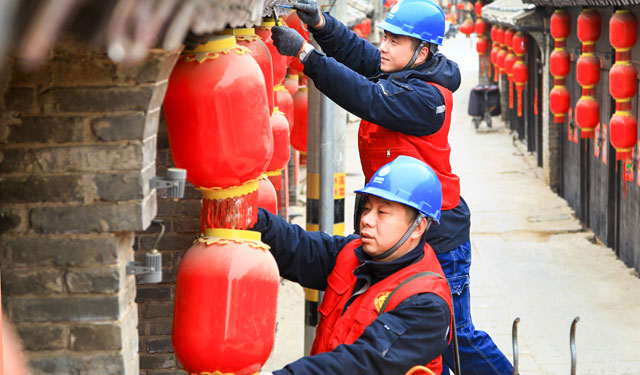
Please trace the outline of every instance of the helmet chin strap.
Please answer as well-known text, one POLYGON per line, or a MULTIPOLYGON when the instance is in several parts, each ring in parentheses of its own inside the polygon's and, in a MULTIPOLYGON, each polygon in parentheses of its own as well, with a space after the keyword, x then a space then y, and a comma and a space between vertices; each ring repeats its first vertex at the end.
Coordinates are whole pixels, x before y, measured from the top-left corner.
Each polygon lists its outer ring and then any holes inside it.
POLYGON ((376 261, 385 259, 390 256, 404 244, 417 227, 421 221, 425 218, 424 214, 419 212, 414 221, 399 241, 392 247, 383 253, 376 256, 372 256, 371 258, 376 261))
POLYGON ((418 56, 423 47, 426 45, 426 42, 421 40, 419 44, 415 50, 413 55, 410 61, 409 62, 402 70, 410 69, 414 64, 417 59, 418 56))

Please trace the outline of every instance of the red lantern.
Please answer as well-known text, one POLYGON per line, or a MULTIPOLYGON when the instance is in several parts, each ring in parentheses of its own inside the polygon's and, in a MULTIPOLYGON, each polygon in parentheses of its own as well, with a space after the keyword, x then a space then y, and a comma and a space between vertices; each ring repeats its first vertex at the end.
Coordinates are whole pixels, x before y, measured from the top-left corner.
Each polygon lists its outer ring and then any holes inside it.
POLYGON ((582 53, 576 64, 576 77, 578 82, 582 87, 582 97, 578 100, 575 110, 575 116, 576 122, 581 130, 581 138, 593 138, 595 135, 595 129, 599 122, 599 107, 598 102, 594 99, 595 91, 595 86, 598 82, 600 78, 600 60, 594 55, 595 47, 595 42, 600 38, 600 29, 601 25, 599 13, 593 9, 585 8, 578 17, 577 28, 577 34, 582 43, 582 53))
POLYGON ((488 30, 488 25, 482 18, 478 18, 476 22, 475 23, 474 29, 476 33, 479 37, 482 35, 486 34, 488 30))
POLYGON ((187 252, 181 262, 177 275, 172 335, 174 353, 186 371, 191 374, 212 373, 247 375, 257 373, 268 358, 272 349, 275 329, 279 274, 277 265, 266 244, 262 243, 258 232, 240 230, 208 229, 205 237, 201 237, 187 252), (259 311, 254 308, 259 306, 259 311))
POLYGON ((467 38, 471 37, 470 36, 474 31, 474 23, 471 18, 467 17, 460 27, 459 29, 462 33, 466 35, 467 38))
POLYGON ((464 10, 465 7, 464 2, 460 2, 456 4, 456 9, 459 10, 464 10))
POLYGON ((290 136, 291 145, 302 153, 306 153, 307 149, 307 127, 308 105, 308 94, 306 86, 301 86, 298 91, 293 97, 295 119, 295 123, 291 132, 291 138, 290 136))
POLYGON ((524 56, 528 49, 528 40, 526 36, 520 32, 517 32, 512 39, 512 46, 516 56, 517 60, 512 69, 513 71, 513 78, 516 88, 518 101, 517 112, 518 117, 522 116, 523 93, 524 87, 528 79, 528 69, 524 61, 524 56))
POLYGON ((610 121, 610 143, 616 148, 616 160, 624 160, 632 157, 632 150, 636 143, 638 136, 637 121, 632 114, 631 98, 637 94, 637 71, 631 62, 631 48, 637 43, 638 26, 636 16, 628 10, 617 10, 610 20, 609 27, 610 32, 609 37, 611 44, 616 50, 616 61, 609 71, 609 90, 612 96, 616 101, 616 110, 610 121))
POLYGON ((477 51, 480 55, 484 55, 487 51, 489 47, 489 43, 486 37, 481 37, 483 38, 478 38, 476 45, 476 49, 477 51))
POLYGON ((273 66, 273 80, 274 84, 279 84, 283 82, 286 74, 286 57, 277 52, 277 48, 275 47, 271 38, 271 27, 276 26, 276 21, 272 18, 265 18, 260 26, 255 29, 256 34, 259 35, 267 46, 271 54, 273 66))
POLYGON ((269 172, 280 170, 286 167, 290 157, 289 139, 290 127, 284 113, 282 113, 276 106, 270 120, 273 137, 274 149, 272 158, 269 165, 267 167, 266 171, 269 172))
POLYGON ((269 109, 269 113, 273 113, 274 101, 274 97, 272 89, 274 83, 273 80, 273 65, 270 51, 266 45, 256 33, 254 28, 239 28, 231 30, 236 39, 237 44, 247 47, 251 52, 252 56, 258 63, 265 79, 265 90, 267 94, 269 109))
POLYGON ((498 26, 494 25, 492 25, 490 33, 490 35, 492 42, 496 43, 497 42, 497 38, 498 26))
MULTIPOLYGON (((299 84, 299 78, 297 74, 287 74, 284 84, 285 87, 290 94, 291 95, 295 94, 295 92, 297 92, 299 84)), ((273 89, 272 92, 273 94, 273 89)))
POLYGON ((512 29, 507 29, 504 34, 504 43, 506 46, 508 51, 506 56, 504 60, 504 68, 507 75, 509 88, 509 108, 513 109, 513 66, 517 60, 512 48, 513 36, 515 33, 512 29))
POLYGON ((480 1, 476 1, 474 6, 475 8, 475 12, 478 18, 482 16, 482 8, 484 4, 480 1))
POLYGON ((293 127, 295 121, 292 95, 289 92, 282 84, 281 84, 274 87, 275 101, 276 105, 279 109, 285 115, 288 122, 290 128, 293 127))
POLYGON ((556 9, 552 15, 550 21, 550 32, 555 41, 555 46, 550 58, 550 70, 554 78, 554 86, 550 93, 550 109, 554 116, 554 123, 563 123, 570 106, 570 95, 565 86, 565 78, 568 74, 570 70, 570 57, 565 48, 566 44, 566 39, 569 35, 571 31, 571 21, 570 16, 564 9, 556 9))
POLYGON ((500 50, 499 44, 494 40, 491 51, 490 56, 490 60, 494 67, 494 77, 493 77, 495 82, 498 82, 499 70, 497 58, 498 54, 500 50))
POLYGON ((276 215, 278 214, 278 207, 277 194, 275 188, 269 179, 266 175, 262 175, 258 181, 258 206, 263 208, 276 215))
POLYGON ((273 152, 273 140, 269 123, 268 105, 262 72, 246 47, 238 46, 233 36, 218 36, 193 51, 185 51, 172 71, 164 101, 164 111, 172 156, 176 166, 187 169, 188 180, 203 191, 203 224, 207 219, 208 227, 232 227, 236 229, 246 229, 256 220, 257 178, 265 171, 273 152), (233 220, 226 220, 232 211, 235 216, 233 220), (226 146, 216 148, 214 144, 226 146))

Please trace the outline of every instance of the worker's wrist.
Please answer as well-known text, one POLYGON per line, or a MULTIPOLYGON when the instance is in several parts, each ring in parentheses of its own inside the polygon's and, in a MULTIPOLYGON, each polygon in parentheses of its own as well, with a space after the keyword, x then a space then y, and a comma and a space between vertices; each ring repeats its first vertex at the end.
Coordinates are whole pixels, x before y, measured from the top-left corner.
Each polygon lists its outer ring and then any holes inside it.
POLYGON ((311 52, 315 49, 314 46, 309 43, 305 42, 302 47, 297 56, 300 62, 303 63, 305 62, 310 52, 311 52))
POLYGON ((325 24, 325 19, 323 14, 321 12, 320 15, 320 20, 317 25, 314 25, 313 28, 316 29, 321 29, 325 24))

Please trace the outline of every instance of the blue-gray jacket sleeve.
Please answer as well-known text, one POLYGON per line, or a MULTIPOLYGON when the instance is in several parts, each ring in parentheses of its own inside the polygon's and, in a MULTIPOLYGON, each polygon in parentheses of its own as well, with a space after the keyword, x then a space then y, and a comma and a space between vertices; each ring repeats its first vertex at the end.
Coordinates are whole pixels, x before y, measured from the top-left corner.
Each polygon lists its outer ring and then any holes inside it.
POLYGON ((325 54, 336 59, 339 62, 358 73, 365 76, 372 76, 378 73, 381 62, 379 50, 368 41, 360 37, 342 23, 327 13, 324 13, 326 24, 320 29, 308 28, 313 34, 314 39, 322 49, 325 54))
POLYGON ((342 248, 349 242, 357 238, 354 234, 346 237, 340 236, 331 236, 323 232, 307 232, 297 225, 290 224, 278 216, 271 213, 259 207, 258 220, 253 229, 262 233, 262 241, 269 245, 272 253, 277 263, 281 276, 287 279, 298 283, 304 287, 320 290, 326 290, 327 278, 334 267, 337 255, 342 248))
POLYGON ((425 365, 443 353, 447 346, 447 337, 450 320, 450 310, 445 301, 435 294, 427 293, 412 296, 401 303, 394 309, 381 315, 368 326, 363 333, 352 345, 340 345, 332 351, 302 358, 287 365, 282 369, 274 371, 274 375, 302 375, 317 374, 330 375, 347 374, 352 375, 403 374, 416 365, 425 365))

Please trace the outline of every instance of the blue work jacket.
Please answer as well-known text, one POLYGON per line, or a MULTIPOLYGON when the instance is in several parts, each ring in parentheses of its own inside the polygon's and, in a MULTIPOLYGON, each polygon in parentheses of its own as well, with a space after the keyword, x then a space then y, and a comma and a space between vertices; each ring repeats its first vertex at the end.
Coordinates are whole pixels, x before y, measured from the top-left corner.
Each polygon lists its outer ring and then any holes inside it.
MULTIPOLYGON (((323 13, 327 23, 320 29, 309 28, 324 53, 317 51, 311 52, 304 61, 304 72, 319 90, 337 104, 349 112, 363 119, 388 129, 415 136, 425 136, 437 132, 443 125, 445 114, 440 108, 445 105, 444 98, 438 89, 427 82, 434 82, 453 92, 460 86, 461 77, 458 65, 441 54, 437 53, 421 64, 410 69, 392 73, 384 73, 380 71, 380 51, 368 41, 358 36, 347 27, 327 13, 323 13)), ((440 224, 432 227, 426 234, 426 240, 437 253, 447 252, 456 248, 468 240, 470 232, 470 210, 461 196, 459 205, 453 209, 442 211, 440 224)))
MULTIPOLYGON (((304 357, 287 365, 282 369, 274 371, 274 375, 298 375, 320 374, 324 375, 393 374, 401 375, 407 370, 406 363, 425 363, 443 353, 447 346, 447 335, 450 322, 450 311, 446 301, 432 293, 423 293, 407 298, 394 309, 380 315, 352 345, 339 345, 334 351, 304 357), (383 352, 378 351, 380 347, 390 348, 383 352)), ((257 222, 253 229, 262 233, 262 241, 269 245, 278 265, 281 276, 305 287, 321 290, 326 290, 328 276, 334 268, 339 251, 358 236, 354 235, 344 236, 331 236, 322 232, 308 232, 260 208, 257 222)), ((372 261, 359 247, 355 251, 361 264, 354 272, 358 280, 353 290, 359 290, 366 285, 372 285, 400 269, 421 259, 424 254, 422 241, 417 247, 400 258, 388 263, 372 261)))

